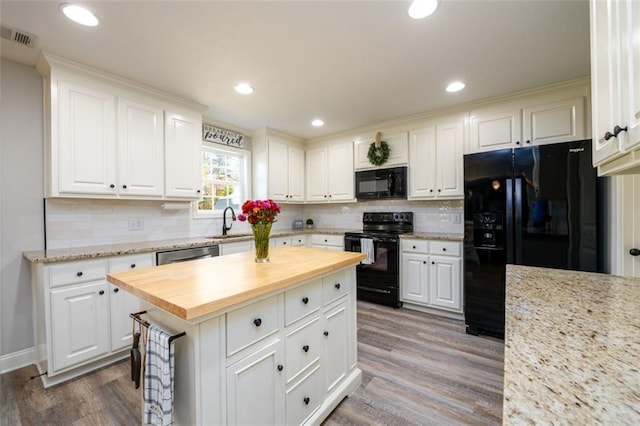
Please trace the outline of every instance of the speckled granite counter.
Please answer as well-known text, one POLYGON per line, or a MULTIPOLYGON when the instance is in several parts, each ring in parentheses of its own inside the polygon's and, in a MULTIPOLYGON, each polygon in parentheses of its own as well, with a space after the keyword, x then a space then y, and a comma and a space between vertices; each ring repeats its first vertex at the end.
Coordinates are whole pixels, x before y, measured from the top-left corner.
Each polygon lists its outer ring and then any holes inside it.
POLYGON ((505 362, 503 424, 640 424, 640 279, 590 273, 507 265, 506 301, 505 362))
POLYGON ((464 234, 439 233, 411 233, 409 234, 402 234, 399 238, 418 239, 432 240, 453 241, 458 241, 462 242, 464 239, 464 234))
MULTIPOLYGON (((249 234, 231 234, 226 237, 202 237, 129 243, 62 249, 43 250, 24 252, 22 256, 34 263, 52 263, 122 255, 138 253, 152 252, 197 247, 202 247, 228 243, 252 240, 253 236, 249 234)), ((276 230, 271 233, 272 238, 304 234, 326 234, 341 235, 350 230, 342 229, 304 229, 302 230, 276 230)))

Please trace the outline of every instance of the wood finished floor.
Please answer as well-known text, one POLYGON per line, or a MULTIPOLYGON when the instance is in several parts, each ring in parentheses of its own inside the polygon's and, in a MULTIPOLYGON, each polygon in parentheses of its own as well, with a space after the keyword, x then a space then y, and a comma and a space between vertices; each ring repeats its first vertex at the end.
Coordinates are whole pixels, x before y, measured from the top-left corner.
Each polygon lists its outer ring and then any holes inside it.
MULTIPOLYGON (((503 341, 494 338, 465 335, 463 323, 405 309, 396 310, 363 302, 358 302, 358 335, 359 365, 363 372, 363 384, 350 397, 344 400, 325 422, 325 426, 342 425, 426 425, 431 424, 454 425, 496 425, 501 423, 503 368, 503 341)), ((130 381, 129 363, 124 361, 45 390, 39 379, 29 380, 37 371, 33 365, 0 376, 0 425, 138 425, 140 409, 139 394, 130 381)))

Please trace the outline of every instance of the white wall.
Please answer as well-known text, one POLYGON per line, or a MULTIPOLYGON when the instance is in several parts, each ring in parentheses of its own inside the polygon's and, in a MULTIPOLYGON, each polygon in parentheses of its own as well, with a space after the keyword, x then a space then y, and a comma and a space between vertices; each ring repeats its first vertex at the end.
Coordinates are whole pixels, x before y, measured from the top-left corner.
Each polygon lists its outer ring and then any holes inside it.
POLYGON ((1 327, 0 356, 33 347, 31 296, 30 263, 21 256, 23 251, 43 249, 43 170, 42 79, 34 69, 2 59, 0 71, 0 201, 0 257, 1 261, 0 288, 1 327))

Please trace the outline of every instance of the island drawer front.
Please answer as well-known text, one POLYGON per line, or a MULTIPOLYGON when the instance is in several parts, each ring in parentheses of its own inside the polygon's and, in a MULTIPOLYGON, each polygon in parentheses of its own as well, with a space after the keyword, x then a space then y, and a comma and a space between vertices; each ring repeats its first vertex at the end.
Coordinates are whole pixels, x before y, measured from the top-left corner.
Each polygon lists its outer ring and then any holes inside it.
POLYGON ((410 252, 429 253, 429 240, 411 240, 401 239, 401 251, 406 252, 410 252))
POLYGON ((55 265, 49 267, 49 287, 52 288, 71 284, 75 284, 99 280, 105 280, 107 273, 107 262, 103 259, 98 260, 93 260, 73 262, 55 265))
POLYGON ((430 254, 436 255, 459 256, 461 255, 461 243, 457 242, 437 241, 430 241, 430 254))
POLYGON ((285 325, 287 326, 306 316, 318 311, 322 304, 322 289, 320 279, 307 284, 285 292, 285 325))
POLYGON ((286 393, 286 424, 297 425, 302 424, 319 408, 320 404, 324 399, 322 381, 322 377, 319 364, 313 370, 306 375, 302 380, 291 387, 286 393))
POLYGON ((320 317, 316 317, 315 319, 294 330, 287 332, 285 342, 286 382, 289 383, 297 377, 313 363, 320 359, 322 344, 321 336, 322 336, 320 317))
POLYGON ((278 316, 276 295, 230 312, 226 316, 226 323, 227 357, 231 356, 243 349, 277 332, 278 330, 278 316))
POLYGON ((323 295, 324 305, 327 305, 348 294, 349 288, 349 275, 345 270, 328 276, 323 278, 323 295))
POLYGON ((145 253, 143 254, 139 254, 120 256, 109 259, 109 271, 113 273, 114 272, 121 272, 136 269, 141 269, 153 266, 153 253, 145 253))

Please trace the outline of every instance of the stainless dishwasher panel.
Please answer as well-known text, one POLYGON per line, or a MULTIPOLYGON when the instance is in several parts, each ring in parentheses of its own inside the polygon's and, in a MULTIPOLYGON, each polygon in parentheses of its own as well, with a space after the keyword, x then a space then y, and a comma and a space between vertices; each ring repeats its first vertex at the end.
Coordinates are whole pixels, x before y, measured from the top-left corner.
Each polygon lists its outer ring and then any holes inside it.
POLYGON ((156 264, 161 265, 187 261, 205 258, 215 257, 219 256, 219 248, 218 244, 213 246, 181 249, 159 252, 156 253, 156 264))

